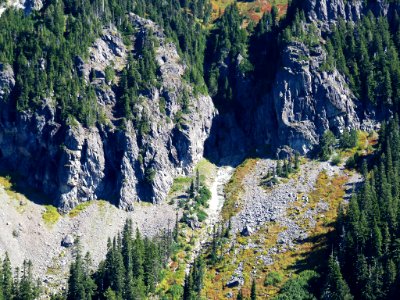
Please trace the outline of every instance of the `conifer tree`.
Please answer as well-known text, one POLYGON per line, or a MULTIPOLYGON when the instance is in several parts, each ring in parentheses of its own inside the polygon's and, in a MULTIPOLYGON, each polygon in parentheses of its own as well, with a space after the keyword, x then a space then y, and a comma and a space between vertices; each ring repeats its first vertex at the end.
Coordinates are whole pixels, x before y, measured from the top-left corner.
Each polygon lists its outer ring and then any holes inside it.
POLYGON ((239 300, 244 300, 243 294, 242 290, 239 290, 238 294, 236 299, 239 300))
POLYGON ((328 268, 329 268, 325 286, 322 296, 322 299, 339 300, 349 300, 354 299, 350 292, 350 290, 346 282, 343 278, 340 269, 339 264, 335 259, 332 254, 329 259, 328 268))
POLYGON ((1 275, 2 273, 2 280, 3 294, 5 299, 12 299, 13 278, 11 267, 11 265, 8 254, 6 251, 5 257, 3 261, 1 275))
POLYGON ((252 281, 251 289, 251 293, 250 298, 251 300, 255 300, 257 299, 256 290, 256 282, 254 278, 252 281))

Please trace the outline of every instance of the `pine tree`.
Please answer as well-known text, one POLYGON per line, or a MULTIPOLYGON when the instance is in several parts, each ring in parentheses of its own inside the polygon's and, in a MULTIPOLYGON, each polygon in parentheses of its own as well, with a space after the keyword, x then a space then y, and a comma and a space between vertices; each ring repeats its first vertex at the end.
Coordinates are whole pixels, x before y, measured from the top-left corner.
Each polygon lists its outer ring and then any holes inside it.
POLYGON ((251 300, 255 300, 257 299, 256 290, 256 282, 253 278, 251 288, 251 293, 250 298, 251 300))
POLYGON ((239 290, 238 294, 236 299, 239 300, 244 300, 243 294, 242 290, 239 290))
POLYGON ((322 295, 322 299, 339 300, 349 300, 354 299, 350 292, 350 290, 346 282, 343 278, 340 269, 339 264, 335 259, 332 254, 329 259, 328 268, 329 268, 327 277, 324 290, 322 295))
POLYGON ((20 280, 19 287, 19 292, 18 292, 20 299, 28 300, 32 300, 36 299, 39 295, 39 290, 38 288, 34 282, 32 272, 32 262, 30 261, 24 261, 22 271, 22 276, 20 280))
POLYGON ((177 211, 176 216, 175 225, 173 233, 173 236, 175 243, 178 243, 179 233, 179 216, 177 211))
POLYGON ((12 274, 11 265, 8 254, 6 251, 5 257, 3 261, 1 275, 2 273, 2 280, 3 294, 5 299, 12 299, 13 276, 12 274))

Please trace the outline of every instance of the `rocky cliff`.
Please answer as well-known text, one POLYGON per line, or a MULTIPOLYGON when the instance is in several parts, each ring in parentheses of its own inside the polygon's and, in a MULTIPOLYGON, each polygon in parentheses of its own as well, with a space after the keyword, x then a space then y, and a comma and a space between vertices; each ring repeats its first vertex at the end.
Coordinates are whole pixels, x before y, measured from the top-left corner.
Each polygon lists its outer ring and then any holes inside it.
POLYGON ((323 70, 323 65, 326 59, 326 54, 321 46, 310 49, 301 42, 293 42, 284 49, 282 60, 282 66, 278 72, 273 90, 273 97, 278 123, 278 134, 281 144, 287 144, 301 153, 307 153, 314 145, 318 144, 319 138, 326 130, 330 129, 338 133, 343 132, 344 129, 359 128, 359 119, 355 110, 357 101, 349 89, 343 76, 335 68, 332 72, 323 70))
POLYGON ((203 144, 209 133, 212 119, 216 113, 210 96, 195 95, 191 86, 182 79, 186 67, 180 58, 174 44, 167 41, 162 30, 151 21, 132 15, 131 20, 137 33, 131 39, 138 39, 147 32, 153 35, 157 44, 156 57, 160 75, 160 84, 141 96, 137 108, 141 117, 146 119, 149 127, 145 135, 139 133, 131 121, 124 122, 115 115, 116 98, 113 83, 107 82, 104 71, 107 66, 112 66, 117 74, 125 67, 127 54, 136 49, 127 49, 118 33, 111 29, 105 29, 101 37, 95 41, 90 50, 90 58, 86 61, 79 57, 76 58, 76 67, 87 82, 91 72, 96 74, 96 79, 91 82, 95 90, 98 104, 105 117, 102 123, 87 129, 74 119, 64 125, 58 123, 55 117, 56 108, 53 99, 43 99, 41 109, 31 113, 25 112, 16 112, 12 94, 15 83, 14 73, 10 65, 0 64, 0 164, 5 171, 21 175, 29 185, 42 191, 49 196, 62 211, 67 211, 81 202, 96 199, 108 199, 124 209, 132 210, 135 202, 141 200, 156 203, 164 200, 176 175, 188 173, 203 155, 203 144), (189 110, 182 114, 181 98, 183 93, 189 97, 189 110))
POLYGON ((305 0, 300 4, 305 11, 310 21, 316 22, 323 26, 325 30, 328 29, 330 25, 341 19, 348 21, 357 21, 370 10, 377 16, 385 16, 387 15, 392 16, 393 12, 399 10, 399 4, 394 3, 394 1, 382 0, 371 1, 355 0, 305 0))
POLYGON ((292 42, 285 46, 282 52, 281 65, 277 73, 272 93, 273 103, 276 111, 279 145, 288 145, 301 153, 305 153, 318 144, 319 138, 325 130, 329 129, 337 133, 341 132, 345 129, 359 128, 365 117, 363 109, 348 87, 346 79, 335 69, 327 71, 323 66, 326 59, 326 50, 321 46, 324 42, 324 37, 329 33, 331 26, 336 24, 341 19, 350 22, 354 22, 358 20, 369 11, 373 12, 377 17, 382 15, 390 17, 399 11, 399 5, 382 0, 369 3, 365 1, 325 0, 307 0, 300 4, 304 10, 309 24, 304 24, 305 28, 312 23, 317 25, 316 33, 319 40, 318 46, 309 46, 302 42, 292 42))

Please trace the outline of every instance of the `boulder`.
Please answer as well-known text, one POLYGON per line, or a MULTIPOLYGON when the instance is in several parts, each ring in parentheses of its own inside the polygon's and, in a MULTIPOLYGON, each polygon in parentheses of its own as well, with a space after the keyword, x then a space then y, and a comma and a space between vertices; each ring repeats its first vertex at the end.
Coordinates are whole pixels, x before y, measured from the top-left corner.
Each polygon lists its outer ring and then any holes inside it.
POLYGON ((61 246, 65 247, 66 248, 72 247, 73 246, 75 241, 73 236, 69 234, 67 235, 63 238, 61 242, 61 246))
POLYGON ((241 235, 244 236, 248 237, 248 236, 252 235, 254 231, 252 227, 248 225, 245 225, 241 232, 241 235))
POLYGON ((226 286, 230 288, 241 286, 244 284, 244 278, 242 277, 237 276, 233 276, 230 280, 230 281, 227 282, 226 286))

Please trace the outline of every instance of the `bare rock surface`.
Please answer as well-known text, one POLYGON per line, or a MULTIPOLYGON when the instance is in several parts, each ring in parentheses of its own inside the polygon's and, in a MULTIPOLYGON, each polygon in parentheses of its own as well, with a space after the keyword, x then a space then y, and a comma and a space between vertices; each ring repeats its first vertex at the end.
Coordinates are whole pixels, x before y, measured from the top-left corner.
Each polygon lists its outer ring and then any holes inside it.
POLYGON ((354 128, 359 128, 360 124, 356 111, 357 100, 349 89, 345 79, 336 69, 330 72, 322 71, 322 67, 326 60, 326 53, 321 46, 311 49, 299 42, 293 42, 286 47, 283 53, 283 67, 278 71, 273 93, 275 107, 278 123, 278 136, 282 144, 286 144, 302 153, 306 153, 319 142, 319 137, 328 129, 332 129, 337 132, 341 132, 345 129, 354 128))

